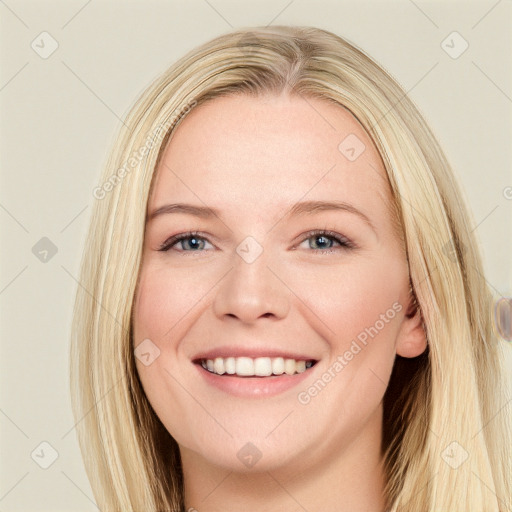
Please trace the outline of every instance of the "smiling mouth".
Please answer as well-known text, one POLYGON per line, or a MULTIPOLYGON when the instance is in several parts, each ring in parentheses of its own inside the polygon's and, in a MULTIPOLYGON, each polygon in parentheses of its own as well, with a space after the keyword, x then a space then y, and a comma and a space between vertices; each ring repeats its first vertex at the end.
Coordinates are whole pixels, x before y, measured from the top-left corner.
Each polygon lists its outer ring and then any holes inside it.
POLYGON ((212 359, 200 359, 193 362, 200 365, 209 372, 220 376, 225 375, 231 375, 241 377, 270 377, 282 375, 293 375, 302 373, 313 367, 318 362, 315 360, 299 360, 280 357, 259 357, 255 358, 245 357, 219 357, 212 359))

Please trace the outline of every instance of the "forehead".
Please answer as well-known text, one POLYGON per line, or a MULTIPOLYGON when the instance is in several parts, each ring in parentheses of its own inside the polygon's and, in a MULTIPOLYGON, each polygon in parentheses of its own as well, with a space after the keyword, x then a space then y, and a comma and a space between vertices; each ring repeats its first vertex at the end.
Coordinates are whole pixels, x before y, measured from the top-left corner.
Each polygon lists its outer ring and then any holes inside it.
POLYGON ((149 204, 150 208, 157 208, 168 202, 186 200, 238 214, 241 206, 259 217, 276 215, 300 200, 339 200, 348 202, 378 217, 384 215, 389 217, 390 191, 382 161, 371 140, 354 116, 343 107, 322 99, 283 95, 256 97, 244 95, 231 95, 210 100, 191 111, 174 132, 160 160, 149 204))

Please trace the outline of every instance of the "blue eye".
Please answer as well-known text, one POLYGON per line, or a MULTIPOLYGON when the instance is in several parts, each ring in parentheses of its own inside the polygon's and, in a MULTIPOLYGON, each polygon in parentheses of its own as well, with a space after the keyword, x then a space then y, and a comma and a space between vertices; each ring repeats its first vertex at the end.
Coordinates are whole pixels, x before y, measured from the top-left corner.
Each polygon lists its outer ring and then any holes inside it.
MULTIPOLYGON (((302 243, 313 238, 315 246, 316 245, 321 247, 311 247, 315 252, 326 253, 331 253, 337 250, 347 250, 356 248, 355 244, 342 235, 331 231, 321 230, 317 230, 307 233, 307 237, 303 239, 302 243), (332 246, 333 241, 338 244, 339 248, 337 249, 332 246), (332 244, 328 247, 323 247, 324 244, 329 244, 329 240, 332 244)), ((168 239, 159 247, 159 251, 167 252, 179 243, 181 243, 181 249, 175 249, 179 252, 203 252, 205 242, 207 242, 206 238, 200 236, 198 232, 186 232, 174 236, 168 239)))
POLYGON ((312 239, 317 246, 320 245, 319 249, 321 253, 328 252, 332 252, 332 244, 328 247, 323 247, 324 243, 334 240, 334 242, 338 244, 342 250, 344 249, 346 250, 355 248, 355 245, 349 240, 345 237, 334 232, 330 231, 320 230, 315 230, 317 231, 310 232, 307 237, 304 241, 312 239))
POLYGON ((158 250, 164 252, 169 250, 173 247, 180 242, 185 242, 189 241, 192 248, 192 251, 187 251, 184 247, 185 243, 182 243, 182 250, 177 252, 198 252, 198 248, 200 249, 202 245, 204 245, 205 238, 199 236, 197 232, 189 232, 176 235, 167 240, 162 244, 158 250))

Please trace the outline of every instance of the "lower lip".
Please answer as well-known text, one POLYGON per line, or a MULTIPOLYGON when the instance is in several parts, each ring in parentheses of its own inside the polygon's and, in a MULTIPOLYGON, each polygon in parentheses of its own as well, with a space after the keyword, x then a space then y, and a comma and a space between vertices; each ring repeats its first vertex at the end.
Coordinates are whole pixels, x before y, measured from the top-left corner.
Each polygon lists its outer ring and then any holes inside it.
POLYGON ((247 398, 270 397, 284 392, 298 385, 306 378, 311 375, 313 369, 316 365, 303 372, 292 375, 284 374, 279 376, 259 377, 241 377, 234 375, 221 375, 215 374, 203 368, 201 364, 194 364, 199 372, 207 383, 230 395, 247 398))

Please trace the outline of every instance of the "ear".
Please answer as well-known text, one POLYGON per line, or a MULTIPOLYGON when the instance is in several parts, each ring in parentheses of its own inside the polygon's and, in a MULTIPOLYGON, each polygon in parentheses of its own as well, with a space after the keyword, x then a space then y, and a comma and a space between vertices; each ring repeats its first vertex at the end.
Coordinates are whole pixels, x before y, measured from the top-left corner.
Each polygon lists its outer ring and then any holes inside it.
POLYGON ((402 357, 411 358, 421 355, 427 349, 427 340, 426 333, 423 326, 423 320, 421 315, 421 311, 413 294, 411 294, 411 300, 398 334, 396 342, 396 353, 402 357))

